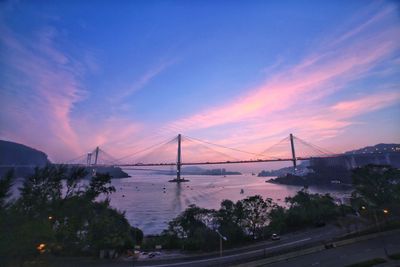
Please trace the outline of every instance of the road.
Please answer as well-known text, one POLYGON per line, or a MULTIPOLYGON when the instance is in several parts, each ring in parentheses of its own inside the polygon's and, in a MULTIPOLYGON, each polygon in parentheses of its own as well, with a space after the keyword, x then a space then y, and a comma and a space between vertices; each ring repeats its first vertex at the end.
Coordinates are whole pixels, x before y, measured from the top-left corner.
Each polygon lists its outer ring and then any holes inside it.
MULTIPOLYGON (((318 266, 329 267, 343 266, 375 258, 385 258, 385 253, 383 247, 383 241, 385 241, 386 248, 389 254, 394 253, 400 253, 400 231, 396 234, 383 237, 385 238, 380 237, 369 240, 363 241, 348 245, 331 249, 329 249, 283 261, 271 264, 260 265, 258 266, 279 267, 297 266, 300 267, 318 266)), ((400 266, 400 261, 395 262, 391 261, 381 266, 400 266)))
MULTIPOLYGON (((294 233, 285 236, 279 241, 268 241, 236 249, 225 250, 223 257, 219 257, 217 253, 198 254, 191 256, 179 257, 175 256, 170 258, 164 257, 138 261, 118 261, 73 259, 59 261, 53 265, 59 267, 80 266, 118 266, 125 267, 130 266, 179 267, 188 266, 193 267, 216 266, 231 266, 237 264, 246 262, 251 264, 252 261, 262 260, 275 254, 289 249, 294 250, 312 246, 319 246, 327 241, 344 233, 344 230, 331 225, 325 227, 312 229, 308 231, 294 233)), ((363 241, 356 244, 330 249, 300 257, 284 262, 279 262, 269 266, 338 266, 337 261, 357 261, 365 259, 367 253, 368 256, 379 255, 379 247, 383 254, 381 238, 371 241, 363 241), (332 263, 332 265, 326 265, 325 262, 332 263)), ((387 238, 387 246, 391 252, 400 252, 400 247, 399 243, 400 237, 400 230, 397 234, 387 238)))
POLYGON ((135 266, 156 266, 160 267, 169 266, 185 266, 189 265, 194 267, 209 266, 228 266, 233 263, 240 262, 244 260, 248 261, 262 258, 280 250, 292 248, 298 246, 303 246, 308 244, 317 243, 323 240, 327 240, 345 233, 345 230, 332 225, 327 225, 326 227, 309 229, 308 231, 301 231, 285 235, 278 241, 270 241, 262 242, 252 245, 235 249, 225 250, 223 253, 223 257, 219 257, 219 252, 203 254, 201 255, 178 258, 167 258, 139 261, 135 263, 135 266))

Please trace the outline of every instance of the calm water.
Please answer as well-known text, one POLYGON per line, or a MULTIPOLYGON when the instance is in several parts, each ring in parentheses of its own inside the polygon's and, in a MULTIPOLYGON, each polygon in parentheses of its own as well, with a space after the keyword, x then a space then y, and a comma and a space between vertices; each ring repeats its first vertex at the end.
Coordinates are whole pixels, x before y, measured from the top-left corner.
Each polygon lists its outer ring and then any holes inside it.
MULTIPOLYGON (((221 201, 224 199, 229 199, 235 201, 250 196, 258 194, 262 196, 271 198, 279 204, 283 204, 285 197, 294 195, 302 187, 271 184, 265 182, 266 178, 259 177, 249 174, 226 176, 187 175, 184 177, 191 181, 179 184, 167 182, 173 177, 169 175, 150 174, 146 172, 132 171, 126 170, 133 177, 121 179, 114 179, 112 182, 116 189, 115 193, 111 195, 111 205, 122 211, 126 211, 126 216, 131 224, 143 230, 145 235, 155 234, 159 233, 166 228, 167 223, 191 204, 195 204, 201 207, 218 209, 221 201), (241 189, 245 190, 243 194, 240 193, 241 189)), ((315 193, 329 193, 336 197, 342 197, 349 194, 349 191, 315 188, 309 188, 309 191, 315 193)))

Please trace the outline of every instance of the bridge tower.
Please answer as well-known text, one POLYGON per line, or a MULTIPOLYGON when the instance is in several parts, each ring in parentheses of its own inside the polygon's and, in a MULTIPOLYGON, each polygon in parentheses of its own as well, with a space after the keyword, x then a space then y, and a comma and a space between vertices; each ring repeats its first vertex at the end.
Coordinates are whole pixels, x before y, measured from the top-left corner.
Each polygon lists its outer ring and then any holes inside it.
POLYGON ((99 147, 97 146, 95 150, 95 156, 94 165, 97 165, 99 151, 99 147))
POLYGON ((294 140, 293 135, 294 134, 290 133, 290 141, 291 145, 292 159, 294 168, 296 171, 297 164, 295 152, 294 140))
POLYGON ((177 175, 175 179, 170 180, 169 182, 175 182, 179 183, 181 182, 185 182, 190 181, 181 177, 181 164, 182 166, 181 157, 181 143, 182 137, 181 139, 181 134, 178 134, 177 140, 178 142, 177 158, 177 162, 176 166, 177 170, 176 175, 177 175))
POLYGON ((91 164, 92 151, 91 153, 90 151, 87 155, 87 166, 90 166, 91 164))
POLYGON ((175 179, 180 180, 181 180, 181 134, 178 134, 178 143, 177 160, 177 178, 175 179))

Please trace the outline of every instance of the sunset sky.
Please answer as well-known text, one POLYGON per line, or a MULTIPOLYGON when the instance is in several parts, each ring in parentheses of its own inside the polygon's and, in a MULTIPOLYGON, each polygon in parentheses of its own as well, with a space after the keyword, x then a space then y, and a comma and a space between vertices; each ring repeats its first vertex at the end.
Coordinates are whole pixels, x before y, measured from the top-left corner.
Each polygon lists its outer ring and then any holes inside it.
POLYGON ((374 144, 400 142, 400 5, 394 1, 120 1, 1 1, 0 7, 0 139, 22 143, 46 152, 52 161, 61 162, 86 153, 98 145, 113 156, 120 157, 142 148, 173 137, 179 133, 215 143, 258 153, 292 133, 312 143, 335 152, 339 152, 374 144))

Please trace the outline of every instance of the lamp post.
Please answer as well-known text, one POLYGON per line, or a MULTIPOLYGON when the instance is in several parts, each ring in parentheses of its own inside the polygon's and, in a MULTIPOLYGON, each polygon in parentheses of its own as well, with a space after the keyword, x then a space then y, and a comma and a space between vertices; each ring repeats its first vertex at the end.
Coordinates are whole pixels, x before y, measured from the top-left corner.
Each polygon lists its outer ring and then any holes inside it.
MULTIPOLYGON (((383 249, 386 256, 386 257, 388 256, 388 252, 387 251, 385 238, 383 234, 382 233, 381 228, 378 221, 377 210, 375 209, 373 209, 373 213, 375 220, 378 231, 383 244, 383 249)), ((383 214, 386 215, 390 212, 389 211, 388 209, 383 209, 383 214)), ((385 219, 386 221, 386 216, 385 219)))
POLYGON ((182 243, 182 249, 184 252, 185 247, 184 249, 185 243, 185 241, 187 238, 188 237, 186 233, 184 233, 183 236, 184 239, 182 243))
POLYGON ((220 239, 220 257, 222 257, 222 240, 227 241, 227 238, 221 234, 218 230, 219 229, 215 230, 215 232, 219 235, 220 239))

